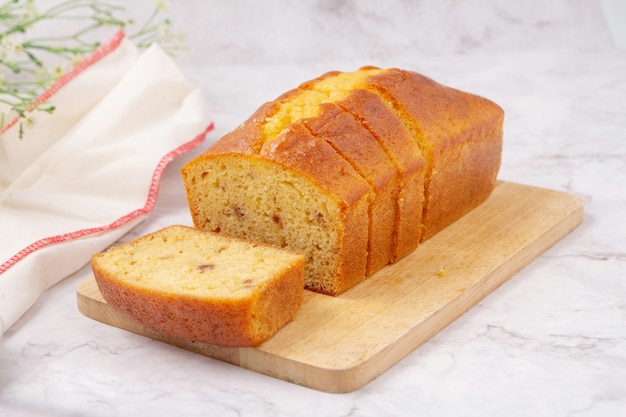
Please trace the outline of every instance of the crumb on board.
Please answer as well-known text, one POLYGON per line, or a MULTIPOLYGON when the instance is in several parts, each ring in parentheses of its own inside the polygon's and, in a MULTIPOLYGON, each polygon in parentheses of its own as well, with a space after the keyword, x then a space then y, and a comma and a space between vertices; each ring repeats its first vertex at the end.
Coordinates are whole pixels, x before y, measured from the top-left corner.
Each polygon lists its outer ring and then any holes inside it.
POLYGON ((444 277, 446 274, 445 268, 442 265, 435 274, 440 277, 444 277))

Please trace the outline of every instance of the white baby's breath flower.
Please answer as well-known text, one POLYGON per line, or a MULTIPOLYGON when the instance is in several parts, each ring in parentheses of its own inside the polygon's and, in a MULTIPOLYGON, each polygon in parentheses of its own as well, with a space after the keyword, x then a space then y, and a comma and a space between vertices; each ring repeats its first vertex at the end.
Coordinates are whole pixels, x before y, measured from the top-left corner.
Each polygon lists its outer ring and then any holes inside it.
POLYGON ((38 14, 34 0, 29 0, 17 13, 18 20, 21 24, 25 24, 30 22, 37 18, 38 14))
POLYGON ((154 3, 156 8, 159 12, 163 12, 167 10, 169 6, 169 4, 163 0, 154 0, 154 3))
POLYGON ((65 73, 66 69, 66 64, 64 63, 58 63, 53 66, 49 68, 48 69, 48 74, 55 80, 59 78, 65 73))
POLYGON ((81 55, 77 54, 72 54, 68 60, 69 67, 72 68, 73 68, 82 62, 83 58, 81 55))
POLYGON ((3 51, 3 56, 8 56, 12 55, 14 56, 18 56, 24 52, 23 42, 15 36, 9 35, 7 36, 3 36, 0 43, 0 47, 3 51))
POLYGON ((170 23, 169 21, 165 21, 158 26, 158 35, 159 39, 164 40, 168 40, 171 35, 170 27, 170 23))
POLYGON ((22 43, 21 42, 17 42, 12 45, 11 51, 14 55, 18 56, 24 53, 24 47, 22 43))
POLYGON ((34 78, 37 83, 44 83, 49 79, 49 75, 47 69, 43 67, 38 67, 34 70, 33 74, 34 78))

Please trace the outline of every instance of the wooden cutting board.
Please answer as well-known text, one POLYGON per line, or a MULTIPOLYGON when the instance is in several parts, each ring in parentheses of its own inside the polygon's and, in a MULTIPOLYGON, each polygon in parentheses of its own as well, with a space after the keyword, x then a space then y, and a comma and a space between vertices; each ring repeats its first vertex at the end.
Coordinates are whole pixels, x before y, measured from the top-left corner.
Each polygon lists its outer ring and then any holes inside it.
POLYGON ((296 318, 267 342, 256 348, 225 348, 173 338, 148 331, 138 324, 113 310, 102 298, 93 277, 81 282, 77 289, 78 308, 86 316, 110 325, 267 375, 321 391, 340 393, 356 390, 380 375, 469 309, 579 225, 583 217, 583 203, 581 198, 566 193, 507 182, 499 182, 490 198, 480 206, 426 242, 410 255, 380 271, 365 281, 336 298, 305 291, 304 303, 296 318))

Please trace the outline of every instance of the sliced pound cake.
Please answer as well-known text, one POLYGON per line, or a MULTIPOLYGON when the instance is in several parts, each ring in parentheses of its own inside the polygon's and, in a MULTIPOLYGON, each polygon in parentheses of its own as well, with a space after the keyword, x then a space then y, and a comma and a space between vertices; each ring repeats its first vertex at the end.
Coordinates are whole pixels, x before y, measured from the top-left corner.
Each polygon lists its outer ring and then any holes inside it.
POLYGON ((185 165, 181 171, 193 221, 197 228, 260 241, 303 252, 305 256, 305 288, 326 294, 338 295, 389 263, 394 262, 416 249, 419 243, 431 237, 485 200, 494 188, 501 161, 504 113, 498 105, 482 97, 444 86, 427 77, 406 70, 365 67, 353 72, 330 72, 303 84, 264 104, 247 120, 185 165))

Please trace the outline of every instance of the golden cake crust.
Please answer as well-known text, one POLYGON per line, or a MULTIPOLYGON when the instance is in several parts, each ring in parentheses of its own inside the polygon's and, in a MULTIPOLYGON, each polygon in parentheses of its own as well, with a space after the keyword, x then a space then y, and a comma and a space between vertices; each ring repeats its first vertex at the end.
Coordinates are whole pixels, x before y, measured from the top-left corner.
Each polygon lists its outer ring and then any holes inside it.
POLYGON ((392 261, 394 250, 394 237, 397 215, 397 202, 400 190, 398 174, 396 168, 376 139, 365 127, 350 114, 334 103, 326 103, 321 105, 319 117, 303 119, 302 123, 306 125, 313 135, 325 141, 363 177, 372 186, 373 198, 368 211, 369 223, 369 237, 366 276, 370 275, 392 261))
POLYGON ((502 126, 504 113, 501 108, 487 99, 444 86, 421 74, 397 69, 390 69, 381 74, 369 77, 367 83, 405 112, 420 137, 420 148, 425 149, 428 171, 432 174, 426 177, 426 204, 423 221, 425 229, 422 240, 429 238, 481 203, 493 190, 499 169, 502 149, 502 126))
POLYGON ((298 87, 263 105, 245 122, 186 165, 182 171, 194 225, 285 246, 305 252, 307 267, 307 288, 332 295, 340 294, 389 262, 394 262, 413 251, 422 241, 431 237, 485 200, 495 186, 502 150, 503 110, 490 100, 441 85, 420 74, 395 68, 382 70, 371 66, 352 73, 329 72, 298 87), (246 197, 246 205, 256 213, 252 217, 232 208, 236 193, 221 192, 224 185, 217 168, 221 164, 224 175, 241 179, 236 181, 246 197), (264 166, 269 181, 259 181, 264 171, 253 169, 255 164, 264 166), (276 191, 283 196, 272 201, 264 196, 276 191), (303 235, 292 240, 289 233, 303 235), (243 177, 251 178, 249 187, 243 177), (301 236, 315 236, 309 241, 301 236), (249 189, 258 189, 257 195, 249 189))
POLYGON ((297 171, 314 183, 329 191, 329 199, 338 201, 340 208, 339 217, 329 220, 340 224, 341 238, 333 250, 339 259, 338 267, 333 273, 337 279, 331 287, 327 285, 317 286, 307 281, 307 288, 330 295, 337 295, 366 278, 368 235, 368 228, 362 225, 363 219, 369 219, 368 209, 373 196, 371 187, 354 169, 347 161, 340 157, 328 143, 314 136, 302 123, 296 122, 277 139, 266 144, 261 150, 260 155, 268 159, 282 164, 297 171))
POLYGON ((171 226, 92 256, 92 267, 98 286, 105 300, 116 310, 133 319, 154 332, 188 340, 233 347, 257 346, 274 334, 295 316, 302 302, 304 283, 304 259, 301 254, 181 226, 171 226), (245 257, 267 256, 266 262, 276 262, 278 266, 267 269, 276 272, 271 276, 251 276, 238 283, 237 275, 229 275, 229 263, 252 263, 245 257), (228 251, 242 249, 246 250, 233 259, 228 251), (202 276, 205 272, 206 280, 191 281, 190 275, 202 276), (202 285, 213 285, 215 290, 202 289, 202 285), (190 246, 189 241, 197 241, 198 246, 190 246), (198 288, 189 289, 191 282, 198 288), (218 282, 209 281, 215 276, 218 282), (163 270, 168 272, 163 279, 163 270))
POLYGON ((424 181, 426 161, 416 142, 413 141, 408 131, 385 104, 379 96, 370 91, 363 89, 355 89, 344 99, 336 103, 353 115, 376 139, 397 168, 400 186, 398 201, 396 224, 394 234, 394 248, 392 256, 392 261, 402 258, 417 248, 423 234, 422 214, 424 206, 424 181))

